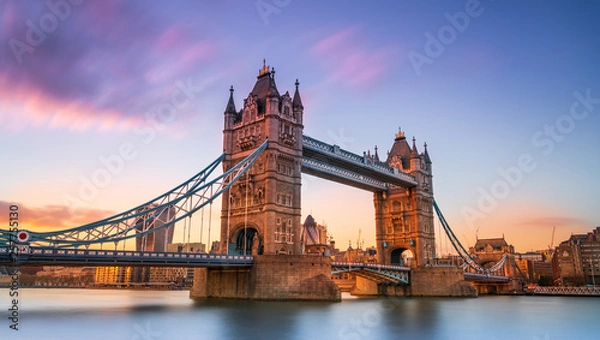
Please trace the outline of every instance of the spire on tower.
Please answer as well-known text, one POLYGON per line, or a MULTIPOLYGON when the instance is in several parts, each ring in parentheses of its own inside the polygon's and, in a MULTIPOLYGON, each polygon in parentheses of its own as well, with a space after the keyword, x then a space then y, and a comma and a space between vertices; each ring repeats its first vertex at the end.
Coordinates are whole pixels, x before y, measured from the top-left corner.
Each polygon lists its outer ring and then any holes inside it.
POLYGON ((427 144, 425 141, 424 146, 424 153, 423 153, 425 160, 425 162, 431 164, 431 160, 429 154, 428 156, 427 144))
POLYGON ((263 66, 260 70, 259 68, 259 77, 263 75, 271 73, 269 71, 269 66, 266 65, 266 59, 263 59, 263 66))
POLYGON ((303 109, 303 105, 300 97, 299 90, 299 84, 298 79, 296 79, 295 86, 295 91, 292 103, 293 107, 294 108, 298 108, 303 109))
POLYGON ((375 150, 374 157, 374 161, 379 162, 380 162, 380 160, 378 154, 378 149, 377 145, 375 145, 374 150, 375 150))
POLYGON ((405 139, 405 135, 403 131, 402 132, 401 127, 398 127, 398 132, 395 137, 395 140, 405 139))
POLYGON ((228 103, 226 107, 225 113, 236 114, 236 110, 234 101, 233 96, 234 89, 232 85, 229 90, 230 91, 230 95, 228 103))
POLYGON ((413 157, 417 157, 419 156, 416 145, 416 139, 413 135, 412 141, 413 143, 412 147, 411 158, 413 157))

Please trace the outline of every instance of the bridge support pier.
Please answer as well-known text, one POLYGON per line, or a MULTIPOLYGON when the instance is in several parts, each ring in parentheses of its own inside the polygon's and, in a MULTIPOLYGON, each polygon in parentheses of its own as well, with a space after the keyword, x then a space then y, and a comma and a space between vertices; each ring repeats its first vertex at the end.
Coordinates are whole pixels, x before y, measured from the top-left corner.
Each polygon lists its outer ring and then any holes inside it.
POLYGON ((477 297, 477 291, 472 283, 464 280, 463 270, 459 268, 445 268, 435 267, 433 268, 415 268, 411 270, 410 296, 419 297, 432 297, 436 296, 440 297, 444 296, 449 297, 477 297))
POLYGON ((190 298, 227 298, 265 300, 306 300, 341 301, 341 291, 331 278, 331 263, 329 258, 316 256, 263 255, 254 257, 254 266, 248 269, 202 268, 195 269, 193 286, 190 294, 190 298))
POLYGON ((359 276, 355 276, 355 284, 349 293, 354 296, 375 296, 380 295, 379 286, 377 282, 359 276))

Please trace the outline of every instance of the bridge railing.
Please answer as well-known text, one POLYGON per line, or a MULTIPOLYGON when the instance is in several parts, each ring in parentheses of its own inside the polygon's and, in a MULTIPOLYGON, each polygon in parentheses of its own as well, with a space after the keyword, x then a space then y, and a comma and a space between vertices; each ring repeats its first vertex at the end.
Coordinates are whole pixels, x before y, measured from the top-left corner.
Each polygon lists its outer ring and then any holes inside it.
MULTIPOLYGON (((32 247, 27 251, 20 251, 18 255, 37 255, 61 258, 75 256, 110 258, 121 257, 145 258, 184 259, 221 260, 253 260, 253 256, 235 255, 208 254, 192 253, 164 252, 150 252, 119 250, 95 250, 75 249, 45 248, 32 247)), ((4 255, 9 253, 9 247, 0 247, 0 254, 4 255)))
POLYGON ((506 282, 510 281, 510 278, 506 276, 502 276, 496 275, 487 274, 473 273, 465 272, 464 274, 464 278, 469 280, 488 281, 493 281, 506 282))
POLYGON ((407 271, 407 272, 411 271, 409 267, 393 265, 386 265, 370 263, 361 263, 341 262, 332 262, 331 265, 333 267, 342 267, 363 268, 385 270, 407 271))
POLYGON ((381 181, 343 169, 321 162, 311 159, 307 158, 303 158, 302 162, 304 166, 322 171, 339 176, 358 182, 362 183, 366 183, 370 185, 378 188, 384 191, 387 187, 385 182, 381 181))
POLYGON ((594 296, 600 296, 600 287, 556 287, 552 286, 550 287, 536 286, 533 292, 534 294, 547 295, 571 295, 594 296))
POLYGON ((302 135, 303 145, 308 147, 326 152, 332 155, 358 165, 371 167, 380 172, 388 174, 405 180, 413 183, 415 180, 414 176, 400 171, 383 163, 374 161, 368 161, 366 157, 358 155, 342 149, 335 145, 331 145, 308 136, 302 135))

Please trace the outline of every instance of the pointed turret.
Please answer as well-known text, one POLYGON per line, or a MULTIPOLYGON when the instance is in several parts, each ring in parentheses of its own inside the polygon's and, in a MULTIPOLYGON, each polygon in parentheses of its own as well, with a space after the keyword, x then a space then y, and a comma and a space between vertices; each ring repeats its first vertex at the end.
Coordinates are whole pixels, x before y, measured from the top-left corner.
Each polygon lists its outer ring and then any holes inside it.
POLYGON ((299 90, 299 84, 298 79, 296 79, 295 86, 295 91, 292 104, 293 104, 293 108, 298 108, 303 109, 303 105, 300 97, 299 90))
POLYGON ((413 142, 412 149, 410 156, 410 167, 411 171, 415 171, 421 169, 421 159, 416 146, 416 140, 414 136, 412 139, 413 142))
POLYGON ((229 92, 230 90, 230 95, 228 103, 226 107, 225 113, 228 114, 237 114, 233 97, 234 88, 231 85, 229 92))
POLYGON ((418 153, 416 145, 416 141, 415 137, 412 138, 413 146, 412 144, 411 158, 417 158, 419 157, 419 153, 418 153))
POLYGON ((411 148, 406 140, 404 133, 399 126, 398 131, 395 137, 394 142, 391 149, 388 153, 387 159, 385 163, 391 166, 395 166, 397 165, 400 170, 408 169, 410 165, 411 148), (398 162, 402 164, 398 165, 398 162))
POLYGON ((373 158, 375 162, 380 162, 380 160, 378 154, 378 148, 376 144, 374 149, 375 151, 374 158, 373 158))
POLYGON ((263 60, 263 67, 259 70, 259 74, 257 77, 257 81, 254 86, 251 92, 251 95, 256 97, 256 99, 258 106, 258 113, 260 114, 265 113, 266 107, 267 98, 275 98, 278 100, 280 99, 280 95, 277 89, 274 78, 275 72, 274 67, 270 72, 268 67, 266 64, 266 60, 263 60))
POLYGON ((432 163, 430 157, 428 153, 427 147, 427 143, 425 141, 424 146, 424 151, 423 155, 426 163, 429 164, 431 164, 432 163))

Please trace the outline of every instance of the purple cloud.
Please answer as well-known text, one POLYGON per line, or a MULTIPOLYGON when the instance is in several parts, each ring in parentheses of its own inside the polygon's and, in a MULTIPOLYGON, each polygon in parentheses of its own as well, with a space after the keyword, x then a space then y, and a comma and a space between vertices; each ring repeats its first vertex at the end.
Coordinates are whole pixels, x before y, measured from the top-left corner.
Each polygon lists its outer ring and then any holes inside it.
POLYGON ((52 21, 44 21, 55 13, 46 2, 30 2, 10 1, 5 3, 0 38, 3 47, 0 53, 0 105, 4 113, 0 113, 0 120, 20 106, 25 116, 45 116, 45 122, 51 125, 81 130, 108 123, 112 127, 119 118, 128 121, 125 125, 129 125, 154 106, 168 100, 175 83, 190 78, 189 70, 201 70, 214 61, 218 53, 216 45, 191 26, 178 26, 177 21, 169 21, 163 17, 164 12, 177 11, 179 7, 153 6, 143 1, 90 1, 59 10, 63 18, 57 15, 55 29, 44 32, 43 27, 52 28, 52 21), (28 109, 32 100, 42 105, 44 113, 35 113, 28 109), (66 118, 67 125, 59 124, 66 118))
POLYGON ((398 54, 398 48, 394 46, 374 46, 370 43, 361 39, 358 28, 350 27, 329 35, 317 41, 310 49, 310 54, 320 62, 321 62, 324 69, 328 70, 328 76, 324 83, 341 83, 347 86, 362 88, 373 86, 378 81, 384 78, 389 71, 393 67, 398 54))
MULTIPOLYGON (((64 229, 86 224, 111 216, 114 212, 106 210, 81 208, 75 209, 60 205, 48 205, 40 207, 31 207, 18 203, 19 208, 20 222, 19 228, 38 231, 42 231, 64 229)), ((9 211, 11 203, 4 201, 0 201, 0 209, 3 211, 9 211)), ((0 216, 0 222, 4 225, 8 225, 8 214, 4 214, 5 216, 0 216)))

